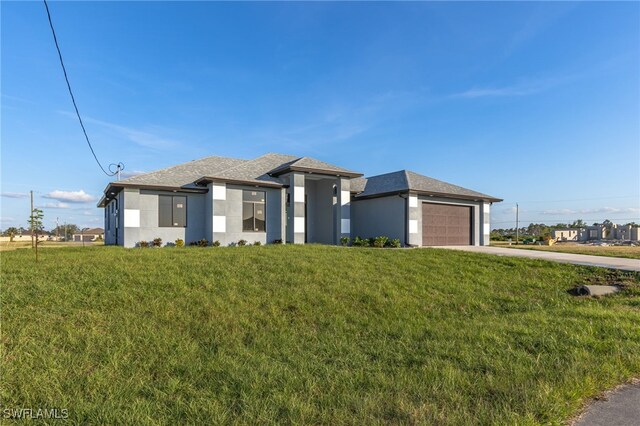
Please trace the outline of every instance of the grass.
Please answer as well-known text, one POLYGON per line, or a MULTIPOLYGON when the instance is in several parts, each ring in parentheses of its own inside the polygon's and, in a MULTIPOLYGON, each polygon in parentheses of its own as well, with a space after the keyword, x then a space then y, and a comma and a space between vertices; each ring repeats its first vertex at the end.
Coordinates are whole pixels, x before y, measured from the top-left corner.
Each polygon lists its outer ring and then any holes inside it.
POLYGON ((579 244, 570 244, 562 243, 551 246, 525 245, 521 244, 517 245, 508 245, 508 243, 493 242, 492 240, 491 245, 509 248, 520 249, 544 251, 568 253, 602 256, 613 257, 618 257, 636 259, 640 259, 640 247, 624 246, 594 246, 579 244))
POLYGON ((110 247, 72 248, 44 251, 37 266, 29 249, 2 253, 2 384, 0 398, 4 407, 67 408, 72 422, 98 424, 214 424, 223 423, 248 424, 558 424, 573 416, 585 401, 607 388, 640 375, 640 287, 638 275, 534 260, 430 249, 412 250, 355 249, 317 246, 264 246, 235 248, 133 249, 110 247), (585 282, 624 281, 626 290, 615 296, 599 299, 572 297, 566 290, 585 282))
MULTIPOLYGON (((0 252, 5 251, 11 251, 19 249, 31 249, 31 241, 0 241, 0 252)), ((73 247, 81 247, 83 246, 82 242, 75 242, 71 241, 67 242, 51 241, 40 241, 38 248, 50 248, 73 247)), ((85 242, 85 246, 97 246, 105 244, 101 241, 97 242, 85 242)))

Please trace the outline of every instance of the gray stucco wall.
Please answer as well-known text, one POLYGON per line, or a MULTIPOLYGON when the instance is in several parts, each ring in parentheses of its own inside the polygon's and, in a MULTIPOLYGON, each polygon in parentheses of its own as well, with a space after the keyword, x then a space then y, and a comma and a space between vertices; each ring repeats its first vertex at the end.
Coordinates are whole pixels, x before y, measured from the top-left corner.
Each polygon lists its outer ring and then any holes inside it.
POLYGON ((306 179, 305 184, 305 191, 307 195, 307 216, 306 220, 307 226, 307 242, 327 244, 334 244, 334 228, 335 224, 334 217, 334 210, 335 198, 333 195, 333 187, 337 182, 333 179, 328 179, 314 180, 306 179))
POLYGON ((351 236, 356 237, 367 238, 379 236, 387 236, 392 239, 400 239, 401 244, 405 245, 405 206, 406 200, 397 195, 362 200, 354 199, 351 200, 351 236))
MULTIPOLYGON (((284 239, 283 234, 283 223, 282 219, 283 215, 282 190, 278 188, 258 188, 249 186, 231 185, 226 185, 226 199, 224 205, 224 215, 226 218, 225 233, 214 233, 216 240, 220 241, 222 245, 227 245, 243 239, 251 243, 258 241, 263 244, 270 243, 277 239, 284 239), (266 215, 265 219, 266 223, 266 232, 244 232, 242 226, 243 190, 260 191, 266 192, 266 215)), ((213 211, 215 215, 222 215, 221 207, 214 203, 213 211)))
POLYGON ((204 226, 205 200, 204 194, 185 193, 181 192, 140 190, 127 188, 120 193, 124 195, 123 216, 123 223, 124 231, 123 240, 118 242, 126 247, 134 247, 141 241, 150 241, 156 238, 161 238, 164 244, 173 242, 177 239, 182 239, 187 243, 205 238, 204 226), (187 197, 186 207, 187 211, 187 227, 158 227, 159 215, 158 208, 159 204, 158 195, 178 195, 187 197))
POLYGON ((468 206, 472 207, 472 245, 488 245, 490 228, 490 204, 481 202, 411 194, 406 194, 404 198, 397 195, 361 200, 356 199, 351 201, 351 216, 352 236, 371 237, 382 235, 392 238, 400 238, 402 245, 422 246, 422 204, 426 202, 468 206), (404 237, 408 236, 407 242, 404 237))

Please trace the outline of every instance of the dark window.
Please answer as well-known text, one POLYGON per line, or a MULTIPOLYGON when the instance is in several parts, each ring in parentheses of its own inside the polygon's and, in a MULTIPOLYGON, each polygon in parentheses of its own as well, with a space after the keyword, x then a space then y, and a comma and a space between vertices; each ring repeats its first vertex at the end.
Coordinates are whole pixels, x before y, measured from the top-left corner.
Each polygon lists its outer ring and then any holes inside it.
POLYGON ((159 195, 159 227, 186 227, 187 221, 187 213, 186 196, 173 196, 159 195))
POLYGON ((243 231, 252 232, 265 232, 266 228, 266 215, 265 211, 266 205, 266 193, 263 191, 259 191, 243 190, 243 231))

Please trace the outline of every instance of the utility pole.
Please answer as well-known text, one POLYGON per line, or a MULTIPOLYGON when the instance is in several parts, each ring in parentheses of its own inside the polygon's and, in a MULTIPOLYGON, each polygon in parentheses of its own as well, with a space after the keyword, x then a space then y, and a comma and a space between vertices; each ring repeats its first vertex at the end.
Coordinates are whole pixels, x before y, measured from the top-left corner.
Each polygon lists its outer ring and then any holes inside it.
POLYGON ((32 250, 34 247, 34 239, 33 220, 33 212, 34 208, 33 197, 33 190, 31 190, 30 193, 31 206, 30 215, 30 224, 31 240, 31 244, 32 250))
POLYGON ((518 245, 519 233, 519 207, 517 202, 516 204, 516 245, 518 245))

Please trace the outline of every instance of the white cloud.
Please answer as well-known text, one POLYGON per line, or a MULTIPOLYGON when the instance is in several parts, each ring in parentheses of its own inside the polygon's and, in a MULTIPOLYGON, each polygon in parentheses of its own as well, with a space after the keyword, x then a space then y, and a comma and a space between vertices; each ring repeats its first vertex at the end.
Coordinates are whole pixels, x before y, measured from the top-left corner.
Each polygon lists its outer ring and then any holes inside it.
POLYGON ((542 212, 543 215, 566 215, 579 213, 575 210, 569 209, 550 209, 542 212))
POLYGON ((69 209, 70 207, 70 205, 66 203, 62 202, 52 202, 48 203, 45 203, 42 207, 46 208, 63 209, 69 209))
POLYGON ((626 208, 600 207, 602 208, 597 208, 579 209, 579 210, 564 208, 566 209, 556 209, 544 210, 541 214, 548 215, 558 215, 581 214, 607 214, 636 213, 640 213, 640 208, 636 208, 630 207, 626 208))
POLYGON ((640 208, 622 208, 604 207, 601 208, 591 209, 586 209, 580 210, 580 213, 609 213, 613 214, 626 213, 640 213, 640 208))
POLYGON ((86 193, 82 190, 76 191, 69 191, 55 190, 43 196, 43 198, 53 199, 64 202, 79 203, 91 202, 96 200, 96 198, 86 193))
POLYGON ((3 216, 4 217, 0 217, 0 223, 12 223, 16 221, 17 220, 13 217, 3 216))
POLYGON ((15 192, 2 192, 0 195, 3 197, 9 198, 13 198, 20 199, 29 197, 29 194, 27 193, 15 192))
MULTIPOLYGON (((151 131, 137 129, 87 117, 83 117, 84 122, 95 124, 110 130, 120 136, 136 144, 147 148, 160 149, 167 149, 174 148, 179 145, 176 141, 164 138, 151 131)), ((77 115, 64 111, 58 111, 62 114, 75 118, 77 115)), ((163 130, 156 127, 151 127, 154 129, 162 131, 163 130)))

